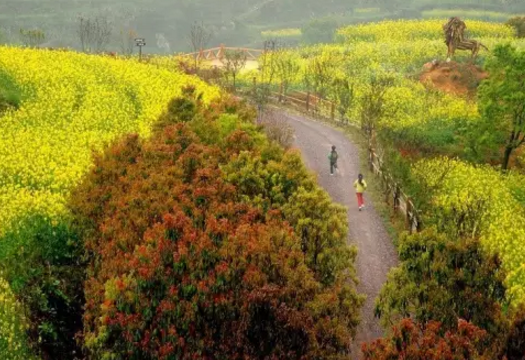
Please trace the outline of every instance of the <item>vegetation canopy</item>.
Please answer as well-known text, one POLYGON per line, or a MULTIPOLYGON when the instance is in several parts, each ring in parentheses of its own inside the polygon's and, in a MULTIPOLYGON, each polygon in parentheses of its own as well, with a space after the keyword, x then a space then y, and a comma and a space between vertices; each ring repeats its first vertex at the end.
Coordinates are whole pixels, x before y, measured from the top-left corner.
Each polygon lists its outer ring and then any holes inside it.
POLYGON ((87 346, 94 356, 118 356, 124 354, 145 359, 178 357, 190 358, 196 354, 206 358, 315 357, 345 358, 357 320, 356 310, 361 302, 351 284, 352 258, 356 255, 345 249, 346 227, 337 228, 342 220, 331 218, 329 208, 321 213, 328 228, 317 231, 315 223, 305 228, 315 233, 301 238, 292 225, 309 221, 309 215, 297 212, 307 206, 305 197, 320 197, 314 187, 308 191, 300 187, 310 181, 308 176, 294 184, 290 175, 269 169, 271 163, 280 164, 287 172, 286 155, 275 148, 272 162, 260 162, 255 177, 262 171, 272 175, 274 194, 288 183, 291 200, 270 200, 270 210, 257 206, 264 197, 254 198, 252 190, 264 194, 266 184, 256 182, 245 188, 250 182, 242 169, 235 179, 227 168, 252 156, 272 150, 255 128, 240 124, 229 126, 231 114, 206 119, 200 114, 186 124, 172 124, 157 129, 150 140, 144 141, 133 135, 114 145, 102 156, 96 158, 94 169, 73 197, 73 210, 82 224, 90 224, 84 229, 86 245, 90 260, 86 290, 87 309, 84 318, 84 332, 87 346), (220 141, 223 151, 209 139, 216 127, 225 131, 220 141), (332 242, 327 242, 329 231, 341 231, 332 242), (345 258, 335 255, 334 251, 343 251, 345 258), (207 121, 210 126, 205 130, 200 124, 207 121))

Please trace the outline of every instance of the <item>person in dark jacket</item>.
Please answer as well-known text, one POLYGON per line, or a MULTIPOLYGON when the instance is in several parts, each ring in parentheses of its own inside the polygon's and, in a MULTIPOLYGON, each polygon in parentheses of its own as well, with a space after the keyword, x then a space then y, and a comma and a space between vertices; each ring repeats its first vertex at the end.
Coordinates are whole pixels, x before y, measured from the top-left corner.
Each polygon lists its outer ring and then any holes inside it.
POLYGON ((332 146, 332 149, 328 156, 328 157, 330 164, 330 173, 333 177, 334 168, 338 173, 337 161, 338 157, 338 154, 335 146, 332 146))

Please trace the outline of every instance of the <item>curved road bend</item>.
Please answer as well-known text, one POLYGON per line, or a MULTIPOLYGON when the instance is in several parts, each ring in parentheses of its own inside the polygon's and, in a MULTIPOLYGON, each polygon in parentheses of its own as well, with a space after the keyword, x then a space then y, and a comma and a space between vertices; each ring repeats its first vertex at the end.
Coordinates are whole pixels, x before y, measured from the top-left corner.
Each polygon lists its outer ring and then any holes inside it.
POLYGON ((289 113, 282 113, 287 121, 295 130, 295 146, 300 149, 306 165, 317 174, 320 185, 329 193, 333 200, 348 208, 347 216, 349 227, 348 243, 357 245, 358 251, 356 266, 359 283, 357 289, 361 294, 365 294, 367 298, 361 312, 361 323, 357 331, 356 342, 353 349, 353 358, 357 359, 361 343, 371 341, 381 337, 383 332, 377 319, 374 318, 374 309, 375 299, 387 277, 388 270, 397 265, 397 253, 385 228, 382 220, 365 194, 366 209, 359 213, 357 207, 357 202, 353 184, 361 169, 357 147, 349 141, 347 137, 338 131, 324 124, 310 120, 302 116, 289 113), (339 155, 338 161, 339 174, 330 175, 327 155, 334 144, 339 155))

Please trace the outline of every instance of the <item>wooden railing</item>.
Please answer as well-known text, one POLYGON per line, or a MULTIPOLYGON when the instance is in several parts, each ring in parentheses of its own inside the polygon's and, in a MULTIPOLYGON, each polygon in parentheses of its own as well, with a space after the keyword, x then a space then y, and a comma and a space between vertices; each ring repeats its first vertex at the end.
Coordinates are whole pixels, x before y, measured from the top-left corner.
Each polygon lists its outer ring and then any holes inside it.
POLYGON ((263 50, 259 49, 244 48, 236 47, 227 47, 222 44, 218 47, 207 49, 202 49, 198 52, 194 52, 181 55, 179 56, 196 58, 199 60, 222 60, 224 57, 226 52, 228 51, 243 52, 246 56, 247 60, 257 60, 259 56, 263 53, 263 50))
POLYGON ((388 204, 393 206, 393 212, 399 212, 404 216, 406 229, 411 233, 420 231, 422 223, 421 224, 419 213, 410 197, 405 194, 401 189, 400 185, 396 182, 392 175, 385 170, 382 159, 375 152, 373 148, 368 148, 368 161, 370 169, 372 172, 380 177, 382 181, 383 193, 385 197, 384 201, 388 204))
MULTIPOLYGON (((403 192, 399 184, 387 170, 381 157, 378 155, 373 147, 368 145, 368 163, 370 170, 380 178, 385 202, 392 207, 393 211, 400 213, 404 217, 406 229, 411 233, 420 231, 422 227, 422 223, 420 214, 410 197, 403 192)), ((311 117, 332 122, 340 126, 351 126, 361 130, 360 124, 356 122, 340 119, 336 116, 336 105, 334 102, 320 98, 308 92, 295 92, 288 94, 284 94, 282 85, 279 92, 271 91, 269 98, 274 103, 294 109, 311 117)), ((256 83, 254 78, 254 87, 241 89, 241 93, 249 97, 254 94, 256 83)))

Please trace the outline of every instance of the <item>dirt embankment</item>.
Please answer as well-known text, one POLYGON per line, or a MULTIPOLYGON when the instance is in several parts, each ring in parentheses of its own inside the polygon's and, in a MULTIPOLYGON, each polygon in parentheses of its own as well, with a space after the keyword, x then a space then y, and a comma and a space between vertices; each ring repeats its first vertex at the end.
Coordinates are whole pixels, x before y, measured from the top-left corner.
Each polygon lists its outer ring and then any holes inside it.
POLYGON ((420 77, 420 81, 427 86, 430 86, 448 93, 458 95, 465 95, 470 96, 474 95, 481 81, 487 78, 488 74, 479 67, 472 64, 463 64, 455 62, 444 62, 434 61, 424 65, 424 69, 420 77))

